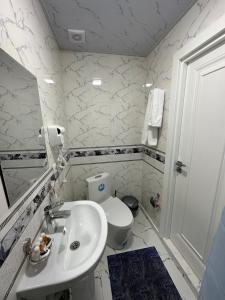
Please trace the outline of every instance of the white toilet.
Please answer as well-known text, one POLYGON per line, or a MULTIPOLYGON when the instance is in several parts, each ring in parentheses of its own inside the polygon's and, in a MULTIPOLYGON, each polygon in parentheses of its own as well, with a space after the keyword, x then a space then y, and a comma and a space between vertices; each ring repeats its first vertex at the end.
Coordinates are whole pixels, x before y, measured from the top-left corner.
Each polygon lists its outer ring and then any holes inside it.
POLYGON ((108 234, 107 243, 111 248, 116 249, 122 249, 125 245, 129 236, 132 227, 133 221, 133 216, 130 210, 120 199, 116 197, 112 197, 111 192, 111 182, 109 173, 104 173, 85 179, 88 183, 88 199, 97 202, 101 205, 105 212, 107 218, 108 224, 108 234))

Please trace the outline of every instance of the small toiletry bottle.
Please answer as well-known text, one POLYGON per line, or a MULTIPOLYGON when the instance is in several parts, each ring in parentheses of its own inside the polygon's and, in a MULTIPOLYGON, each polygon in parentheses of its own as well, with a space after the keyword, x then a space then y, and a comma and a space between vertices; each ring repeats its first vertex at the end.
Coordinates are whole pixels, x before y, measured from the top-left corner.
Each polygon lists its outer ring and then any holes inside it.
POLYGON ((43 241, 45 244, 47 246, 49 242, 49 240, 48 236, 44 233, 42 233, 41 236, 43 240, 43 241))
POLYGON ((45 252, 46 250, 46 245, 42 237, 41 237, 38 239, 40 251, 41 254, 45 252))
POLYGON ((31 254, 31 260, 35 262, 39 261, 40 259, 40 245, 38 244, 36 244, 31 254))

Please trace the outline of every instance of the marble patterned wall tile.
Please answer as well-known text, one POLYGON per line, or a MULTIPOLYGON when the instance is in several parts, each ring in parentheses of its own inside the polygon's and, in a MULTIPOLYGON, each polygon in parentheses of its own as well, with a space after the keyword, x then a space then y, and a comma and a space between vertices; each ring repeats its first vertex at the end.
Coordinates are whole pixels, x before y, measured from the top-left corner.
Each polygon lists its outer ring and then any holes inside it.
POLYGON ((150 54, 147 58, 148 64, 148 70, 147 81, 153 83, 153 87, 158 87, 165 90, 165 103, 163 121, 163 126, 159 133, 159 141, 156 149, 166 152, 167 131, 168 127, 168 118, 171 87, 172 71, 173 57, 177 50, 181 48, 190 40, 197 36, 199 33, 225 13, 225 0, 199 0, 176 25, 150 54))
POLYGON ((145 83, 146 77, 145 58, 134 57, 104 54, 84 53, 77 53, 69 51, 63 51, 61 57, 62 57, 64 89, 66 105, 66 116, 68 125, 69 147, 87 147, 106 146, 125 145, 140 144, 142 130, 145 110, 145 89, 142 85, 145 83), (92 79, 98 78, 102 80, 102 86, 92 86, 92 79))
MULTIPOLYGON (((65 105, 63 93, 61 77, 62 75, 59 50, 45 16, 41 7, 39 1, 27 0, 4 0, 1 2, 0 15, 0 48, 12 57, 29 71, 37 78, 41 109, 44 126, 51 124, 59 124, 66 127, 64 109, 65 105), (43 80, 50 77, 56 84, 48 84, 43 80)), ((30 231, 23 234, 13 249, 13 253, 7 258, 7 262, 1 269, 0 299, 4 299, 4 293, 8 288, 23 258, 22 251, 22 238, 29 236, 33 237, 42 222, 43 216, 43 212, 39 210, 29 224, 30 231)), ((53 160, 53 154, 49 146, 47 137, 46 135, 48 157, 51 166, 53 160)), ((1 232, 10 229, 11 223, 15 218, 19 217, 19 211, 1 232)))
MULTIPOLYGON (((63 92, 61 80, 61 67, 59 50, 39 2, 40 1, 24 0, 19 1, 13 0, 4 0, 0 10, 0 29, 1 33, 0 42, 0 47, 8 54, 30 71, 33 75, 37 77, 41 109, 44 125, 53 124, 59 124, 65 126, 65 116, 64 109, 65 105, 63 97, 63 92), (46 78, 51 78, 56 84, 48 84, 43 80, 46 78)), ((48 155, 51 163, 53 162, 53 157, 52 152, 47 142, 48 155)))
POLYGON ((131 154, 136 153, 142 153, 144 150, 143 146, 139 145, 135 145, 131 146, 127 146, 109 147, 99 148, 95 148, 89 149, 91 148, 81 149, 70 149, 69 152, 70 158, 86 157, 99 156, 107 155, 111 156, 112 155, 131 154))
POLYGON ((73 189, 73 184, 72 171, 72 167, 70 166, 68 166, 65 175, 66 181, 64 181, 60 188, 58 192, 58 197, 59 199, 64 201, 69 202, 74 200, 73 189))
POLYGON ((141 200, 141 196, 142 184, 141 180, 142 176, 142 165, 140 161, 132 162, 131 160, 126 162, 105 163, 99 164, 95 164, 76 166, 71 166, 72 175, 71 182, 73 189, 74 200, 87 199, 88 195, 88 189, 87 184, 85 180, 87 178, 103 172, 107 172, 111 174, 112 180, 112 191, 117 191, 117 197, 121 198, 126 195, 131 195, 135 196, 139 200, 141 200))
POLYGON ((157 170, 147 163, 143 161, 142 163, 143 167, 142 180, 142 203, 144 207, 158 229, 159 228, 160 222, 160 208, 161 207, 157 207, 157 204, 160 206, 162 203, 162 198, 163 178, 163 174, 157 170), (154 209, 153 204, 156 204, 155 208, 154 209), (151 204, 151 200, 152 198, 152 202, 151 204))

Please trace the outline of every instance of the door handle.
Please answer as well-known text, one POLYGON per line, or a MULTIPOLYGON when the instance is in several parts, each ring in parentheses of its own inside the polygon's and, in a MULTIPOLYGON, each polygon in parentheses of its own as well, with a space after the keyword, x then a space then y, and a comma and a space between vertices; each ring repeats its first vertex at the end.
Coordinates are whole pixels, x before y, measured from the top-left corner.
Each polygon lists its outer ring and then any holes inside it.
POLYGON ((178 173, 182 173, 182 168, 187 166, 182 162, 180 161, 176 161, 175 166, 176 164, 176 170, 178 173))

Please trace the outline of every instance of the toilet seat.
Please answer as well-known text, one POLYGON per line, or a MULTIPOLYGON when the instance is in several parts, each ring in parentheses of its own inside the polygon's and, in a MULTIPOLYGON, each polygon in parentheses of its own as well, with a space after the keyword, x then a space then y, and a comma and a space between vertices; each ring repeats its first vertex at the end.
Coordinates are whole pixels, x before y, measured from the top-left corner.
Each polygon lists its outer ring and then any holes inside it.
POLYGON ((101 203, 101 205, 105 212, 107 219, 108 223, 114 226, 125 229, 131 227, 131 226, 133 222, 133 216, 130 210, 129 209, 119 198, 115 197, 109 197, 108 199, 101 203))

